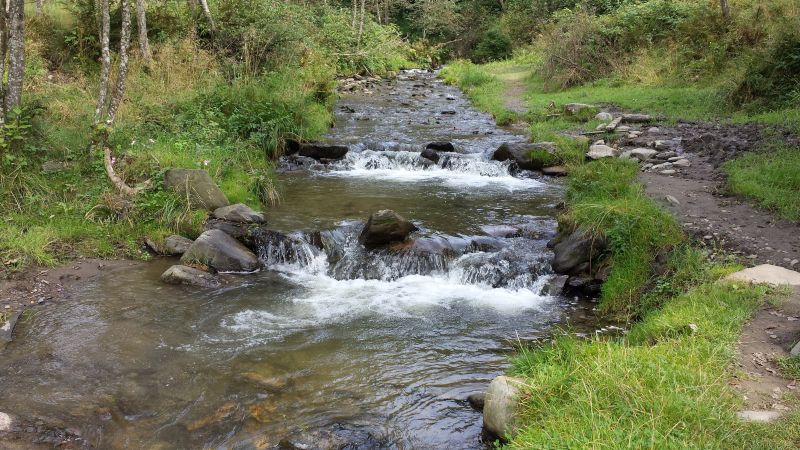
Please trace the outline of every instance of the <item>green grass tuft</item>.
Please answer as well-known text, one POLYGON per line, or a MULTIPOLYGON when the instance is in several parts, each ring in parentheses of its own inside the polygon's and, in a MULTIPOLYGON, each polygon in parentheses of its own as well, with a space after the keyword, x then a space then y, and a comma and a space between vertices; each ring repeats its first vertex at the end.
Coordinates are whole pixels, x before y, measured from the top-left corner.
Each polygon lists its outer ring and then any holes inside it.
POLYGON ((728 186, 733 193, 751 198, 763 207, 773 210, 782 217, 792 220, 800 220, 800 148, 792 148, 785 147, 765 153, 750 153, 726 163, 723 168, 728 177, 728 186))

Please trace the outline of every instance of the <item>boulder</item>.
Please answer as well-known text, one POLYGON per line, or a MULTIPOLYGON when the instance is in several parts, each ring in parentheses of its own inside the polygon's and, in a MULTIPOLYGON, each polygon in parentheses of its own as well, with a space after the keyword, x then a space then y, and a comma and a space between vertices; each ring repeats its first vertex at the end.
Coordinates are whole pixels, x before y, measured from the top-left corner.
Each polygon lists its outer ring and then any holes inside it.
POLYGON ((431 148, 427 148, 421 152, 420 156, 433 162, 434 163, 438 163, 440 158, 440 157, 436 150, 430 149, 431 148))
POLYGON ((684 167, 682 168, 688 167, 691 165, 690 161, 688 159, 682 158, 672 162, 673 166, 678 167, 684 167))
POLYGON ((249 224, 238 222, 234 222, 213 218, 209 218, 204 224, 204 230, 220 230, 224 232, 245 245, 250 248, 253 248, 255 243, 254 234, 260 227, 254 224, 249 224))
POLYGON ((486 391, 483 412, 483 421, 485 430, 502 439, 505 438, 514 430, 518 415, 516 411, 524 381, 519 378, 504 376, 498 376, 492 380, 486 391))
POLYGON ((178 235, 171 235, 165 239, 163 247, 165 254, 169 255, 178 256, 183 255, 193 242, 192 240, 178 235))
POLYGON ((567 172, 566 168, 562 166, 549 166, 551 167, 546 167, 542 169, 542 174, 549 176, 566 176, 567 172))
POLYGON ((635 157, 641 161, 645 161, 655 156, 659 152, 653 149, 645 148, 636 148, 630 151, 631 157, 635 157))
POLYGON ((198 169, 187 169, 178 168, 167 170, 164 176, 164 183, 167 188, 171 188, 183 197, 188 197, 191 204, 207 210, 213 210, 230 204, 226 196, 213 181, 206 170, 198 169))
POLYGON ((443 141, 438 141, 436 142, 431 142, 426 145, 426 149, 433 150, 439 152, 455 152, 456 150, 455 146, 451 142, 443 141))
POLYGON ((297 153, 299 156, 308 157, 318 160, 337 160, 343 158, 349 150, 348 146, 340 145, 331 145, 319 143, 300 143, 297 153))
POLYGON ((255 211, 245 204, 240 203, 231 205, 215 209, 212 214, 213 217, 218 219, 241 223, 265 223, 265 218, 263 213, 255 211))
POLYGON ((359 242, 368 247, 374 247, 388 244, 392 242, 403 241, 407 238, 409 234, 417 229, 417 227, 392 210, 381 210, 371 215, 364 227, 359 237, 359 242))
POLYGON ((201 264, 212 268, 217 271, 224 272, 251 272, 257 270, 260 266, 258 258, 241 243, 223 231, 212 229, 201 234, 187 250, 181 258, 181 262, 187 265, 194 264, 201 264))
POLYGON ((536 157, 534 151, 542 151, 552 156, 557 150, 556 144, 552 142, 540 142, 538 143, 502 143, 492 155, 491 159, 497 161, 505 161, 510 160, 516 162, 518 167, 523 170, 541 170, 553 158, 546 158, 536 157))
POLYGON ((620 124, 622 121, 622 116, 618 116, 620 117, 615 118, 608 124, 604 127, 606 130, 611 131, 615 130, 620 124))
POLYGON ((483 411, 485 403, 485 393, 481 392, 482 393, 476 393, 470 394, 467 398, 468 402, 472 408, 478 411, 483 411))
POLYGON ((725 280, 759 284, 767 284, 777 286, 785 285, 794 286, 800 286, 800 273, 795 271, 778 266, 767 264, 761 265, 745 269, 731 274, 724 278, 725 280))
POLYGON ((609 146, 602 144, 595 144, 590 147, 589 151, 586 155, 589 159, 596 160, 604 158, 613 157, 617 156, 617 150, 609 146))
POLYGON ((22 313, 18 311, 7 316, 4 322, 0 322, 0 350, 4 349, 7 344, 13 340, 13 333, 16 325, 22 313))
POLYGON ((597 260, 600 254, 605 250, 606 244, 605 240, 601 237, 594 236, 590 233, 580 230, 576 230, 559 238, 553 247, 554 257, 552 263, 553 270, 558 273, 565 274, 576 273, 584 263, 589 263, 597 260))
POLYGON ((622 114, 622 122, 629 123, 648 123, 652 121, 652 116, 645 114, 622 114))
POLYGON ((204 287, 216 287, 220 285, 219 279, 215 276, 204 271, 195 268, 182 265, 173 265, 164 272, 161 276, 161 281, 169 284, 190 285, 204 287))
POLYGON ((609 122, 613 120, 613 116, 611 113, 605 112, 601 112, 596 115, 595 114, 595 119, 598 120, 602 121, 609 122))
POLYGON ((574 116, 580 114, 584 111, 597 108, 591 105, 580 103, 569 103, 564 105, 563 109, 566 114, 574 116))
POLYGON ((548 281, 542 289, 541 293, 544 295, 555 296, 560 295, 563 291, 569 277, 566 275, 559 275, 555 276, 548 281))

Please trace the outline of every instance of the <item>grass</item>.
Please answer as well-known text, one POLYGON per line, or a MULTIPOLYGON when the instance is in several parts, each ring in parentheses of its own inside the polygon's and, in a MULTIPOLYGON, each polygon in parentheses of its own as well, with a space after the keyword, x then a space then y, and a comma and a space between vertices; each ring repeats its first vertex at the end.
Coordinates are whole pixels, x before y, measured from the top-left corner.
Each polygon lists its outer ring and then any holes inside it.
POLYGON ((441 71, 441 76, 446 82, 457 86, 466 93, 476 107, 491 114, 495 119, 498 125, 508 125, 519 117, 518 113, 507 109, 504 99, 506 84, 498 77, 490 74, 478 66, 462 61, 449 64, 441 71))
POLYGON ((732 193, 745 196, 753 199, 760 205, 774 211, 781 217, 795 221, 800 220, 800 148, 784 147, 773 150, 756 153, 749 153, 725 164, 723 169, 728 178, 728 186, 732 193))

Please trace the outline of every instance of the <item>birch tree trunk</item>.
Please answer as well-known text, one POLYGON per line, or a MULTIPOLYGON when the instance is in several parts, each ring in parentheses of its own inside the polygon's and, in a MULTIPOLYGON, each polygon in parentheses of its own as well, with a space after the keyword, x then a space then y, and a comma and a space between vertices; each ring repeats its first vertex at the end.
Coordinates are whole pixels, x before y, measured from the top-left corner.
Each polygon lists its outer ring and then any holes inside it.
POLYGON ((360 15, 358 35, 357 43, 358 47, 360 47, 364 24, 365 16, 365 6, 366 0, 361 0, 361 4, 360 15))
POLYGON ((101 23, 100 32, 101 54, 101 68, 99 84, 99 90, 95 113, 94 124, 97 125, 101 121, 107 100, 111 62, 109 45, 110 25, 110 21, 109 0, 100 0, 100 7, 101 23))
POLYGON ((24 0, 11 0, 9 19, 9 44, 8 85, 5 95, 5 106, 7 112, 20 105, 21 101, 24 76, 25 50, 24 43, 24 0))
POLYGON ((723 18, 727 21, 730 17, 730 12, 729 7, 728 0, 720 0, 720 4, 723 18))
POLYGON ((106 122, 109 126, 113 124, 116 114, 124 96, 126 79, 128 70, 129 55, 128 52, 130 44, 131 34, 131 17, 129 0, 121 0, 121 11, 122 19, 120 35, 119 65, 115 88, 108 111, 106 122))
POLYGON ((5 93, 6 89, 5 78, 5 61, 7 53, 7 43, 8 37, 6 15, 6 0, 0 0, 0 127, 5 123, 5 93))
POLYGON ((151 49, 150 51, 146 19, 146 5, 145 0, 136 0, 137 23, 139 47, 145 66, 149 71, 152 67, 153 63, 151 49))
POLYGON ((210 24, 212 31, 215 31, 216 27, 215 28, 215 23, 211 14, 208 4, 207 0, 200 0, 200 2, 203 12, 210 24))
POLYGON ((352 0, 352 18, 351 29, 355 30, 356 26, 357 18, 357 7, 358 3, 357 0, 352 0))

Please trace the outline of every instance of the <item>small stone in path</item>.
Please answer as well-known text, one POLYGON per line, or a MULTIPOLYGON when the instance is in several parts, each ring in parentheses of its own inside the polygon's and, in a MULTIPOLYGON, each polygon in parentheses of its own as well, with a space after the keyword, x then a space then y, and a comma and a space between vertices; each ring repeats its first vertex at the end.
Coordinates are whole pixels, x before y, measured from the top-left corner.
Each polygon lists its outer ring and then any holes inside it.
POLYGON ((677 206, 681 204, 680 203, 674 196, 670 195, 666 195, 665 198, 666 201, 673 206, 677 206))
POLYGON ((676 173, 676 171, 671 169, 666 169, 668 170, 662 170, 660 173, 663 175, 672 175, 676 173))
POLYGON ((764 264, 743 270, 727 276, 724 280, 741 281, 752 283, 761 283, 773 285, 781 285, 800 286, 800 273, 792 270, 781 267, 768 264, 764 264))
POLYGON ((737 413, 737 417, 741 420, 749 422, 770 422, 780 418, 782 412, 776 411, 767 411, 763 410, 761 411, 742 411, 737 413))
POLYGON ((609 121, 613 120, 613 116, 610 113, 606 112, 599 112, 595 117, 596 120, 605 121, 609 121))

